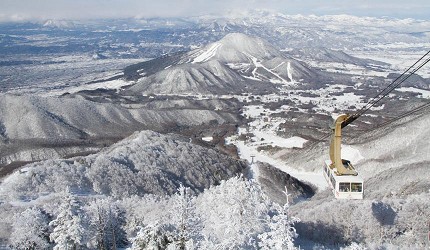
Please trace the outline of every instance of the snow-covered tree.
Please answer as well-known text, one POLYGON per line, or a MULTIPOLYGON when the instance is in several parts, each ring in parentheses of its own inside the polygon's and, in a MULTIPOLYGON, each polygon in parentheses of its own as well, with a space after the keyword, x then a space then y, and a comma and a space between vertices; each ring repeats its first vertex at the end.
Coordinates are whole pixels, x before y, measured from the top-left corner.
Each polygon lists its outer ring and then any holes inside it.
POLYGON ((136 236, 132 241, 132 246, 131 250, 157 250, 166 249, 171 242, 173 241, 172 237, 172 233, 173 229, 166 225, 154 224, 156 225, 148 225, 144 227, 141 227, 136 236))
POLYGON ((268 230, 258 236, 259 240, 260 238, 259 247, 264 250, 277 249, 281 250, 285 250, 296 249, 294 245, 294 238, 298 236, 294 227, 293 228, 294 223, 300 221, 296 218, 290 217, 289 212, 289 195, 286 187, 285 194, 287 198, 287 202, 282 206, 276 203, 272 203, 272 208, 268 215, 269 218, 268 223, 268 230))
POLYGON ((85 235, 85 227, 83 217, 83 211, 80 203, 74 195, 67 190, 65 194, 64 200, 59 208, 59 212, 55 220, 51 221, 50 224, 53 228, 53 231, 50 235, 51 240, 55 242, 54 250, 56 249, 60 250, 67 249, 78 249, 79 247, 84 245, 85 235))
POLYGON ((192 196, 190 188, 185 187, 182 185, 178 188, 178 192, 173 197, 173 203, 171 212, 172 224, 175 228, 174 239, 174 243, 178 249, 192 249, 196 248, 198 243, 202 238, 201 234, 201 230, 202 226, 200 218, 196 212, 195 197, 192 196))
POLYGON ((261 234, 257 237, 260 239, 259 245, 262 250, 278 249, 283 250, 296 249, 294 245, 294 238, 298 236, 293 225, 293 224, 299 220, 290 217, 288 214, 288 206, 287 204, 282 207, 278 204, 274 204, 274 211, 271 213, 274 214, 270 217, 268 225, 268 231, 261 234))
POLYGON ((49 236, 49 216, 45 212, 40 209, 36 207, 32 207, 25 210, 21 213, 15 214, 12 226, 12 232, 10 238, 11 248, 16 249, 24 250, 43 249, 47 249, 50 247, 49 236))
POLYGON ((168 217, 158 217, 163 221, 154 221, 141 228, 133 240, 133 249, 197 249, 199 243, 203 238, 201 234, 202 224, 199 216, 196 211, 195 197, 191 194, 191 190, 181 185, 178 189, 178 192, 171 197, 166 207, 168 211, 168 217))
POLYGON ((134 173, 126 163, 126 161, 122 162, 120 160, 113 157, 98 157, 95 162, 88 170, 87 176, 89 177, 92 182, 93 188, 96 193, 112 196, 117 198, 124 197, 138 193, 137 190, 137 184, 140 182, 136 182, 137 177, 138 173, 134 173))
POLYGON ((128 243, 126 234, 123 228, 125 224, 125 211, 120 205, 109 198, 104 199, 99 199, 92 202, 88 205, 86 209, 88 212, 90 226, 89 233, 92 237, 90 241, 89 245, 98 249, 117 249, 117 247, 124 247, 128 243))
POLYGON ((270 202, 263 193, 258 184, 251 180, 246 180, 241 177, 237 177, 226 181, 222 181, 219 186, 213 187, 205 191, 198 199, 198 211, 204 220, 204 227, 202 231, 205 237, 211 241, 221 249, 242 248, 257 248, 257 237, 265 228, 265 221, 269 210, 270 202))
POLYGON ((126 209, 126 219, 127 223, 125 229, 127 235, 135 236, 137 232, 141 230, 142 225, 155 225, 162 224, 169 221, 171 215, 170 211, 171 205, 170 198, 167 196, 160 196, 149 194, 142 197, 136 196, 132 196, 121 200, 121 206, 126 209))
POLYGON ((363 244, 355 243, 357 242, 353 242, 348 246, 340 249, 343 250, 365 250, 369 248, 366 248, 363 244))

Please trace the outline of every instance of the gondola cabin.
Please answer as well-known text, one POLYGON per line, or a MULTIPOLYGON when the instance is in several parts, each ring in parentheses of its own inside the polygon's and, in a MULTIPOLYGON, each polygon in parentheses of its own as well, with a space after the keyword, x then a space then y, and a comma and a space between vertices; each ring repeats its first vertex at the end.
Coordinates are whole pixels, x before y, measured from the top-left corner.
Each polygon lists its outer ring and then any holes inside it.
POLYGON ((363 199, 363 180, 360 176, 348 175, 338 175, 336 169, 331 169, 330 166, 331 163, 330 160, 326 160, 323 169, 324 176, 333 192, 335 198, 340 199, 363 199))
POLYGON ((363 180, 353 166, 350 161, 341 158, 341 131, 342 127, 348 125, 348 121, 349 115, 343 114, 336 119, 332 127, 333 131, 329 150, 330 160, 325 161, 323 172, 325 177, 333 191, 335 198, 342 199, 363 199, 363 180))

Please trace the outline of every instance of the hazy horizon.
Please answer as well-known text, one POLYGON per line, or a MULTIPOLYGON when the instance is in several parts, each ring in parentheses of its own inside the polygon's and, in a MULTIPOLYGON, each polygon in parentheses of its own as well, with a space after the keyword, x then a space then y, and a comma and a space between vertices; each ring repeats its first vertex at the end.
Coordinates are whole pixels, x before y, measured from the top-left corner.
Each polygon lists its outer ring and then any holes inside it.
POLYGON ((390 1, 386 0, 374 1, 367 0, 358 2, 348 2, 341 0, 306 0, 302 1, 296 0, 269 0, 264 2, 255 0, 222 0, 209 2, 201 0, 165 0, 161 1, 139 0, 67 0, 47 0, 43 1, 25 0, 0 0, 2 7, 0 11, 0 22, 19 21, 36 21, 52 19, 65 20, 80 20, 118 18, 143 18, 166 17, 185 17, 207 15, 223 16, 230 13, 240 13, 249 10, 262 9, 290 15, 300 14, 305 15, 339 15, 344 14, 358 16, 403 18, 409 18, 430 20, 430 2, 421 0, 410 3, 398 0, 390 1))

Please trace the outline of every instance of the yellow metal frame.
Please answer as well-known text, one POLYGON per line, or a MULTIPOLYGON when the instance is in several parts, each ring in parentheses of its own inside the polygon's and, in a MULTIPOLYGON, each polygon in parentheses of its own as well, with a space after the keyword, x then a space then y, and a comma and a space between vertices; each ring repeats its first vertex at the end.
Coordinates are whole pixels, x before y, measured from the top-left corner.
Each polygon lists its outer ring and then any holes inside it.
POLYGON ((341 137, 342 123, 348 119, 349 115, 343 114, 336 119, 332 127, 333 131, 330 147, 330 151, 329 151, 331 163, 330 166, 331 169, 336 168, 336 173, 339 175, 358 175, 358 174, 350 163, 349 161, 341 159, 341 137))

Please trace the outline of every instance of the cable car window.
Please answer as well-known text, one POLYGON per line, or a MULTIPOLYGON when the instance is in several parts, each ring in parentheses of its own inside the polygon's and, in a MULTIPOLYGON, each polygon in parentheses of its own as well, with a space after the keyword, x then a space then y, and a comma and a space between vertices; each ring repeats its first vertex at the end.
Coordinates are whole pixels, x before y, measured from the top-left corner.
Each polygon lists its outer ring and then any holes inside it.
POLYGON ((342 192, 350 192, 350 183, 341 182, 340 184, 339 182, 339 191, 342 192))
POLYGON ((362 183, 351 183, 351 191, 354 192, 362 192, 362 183))

